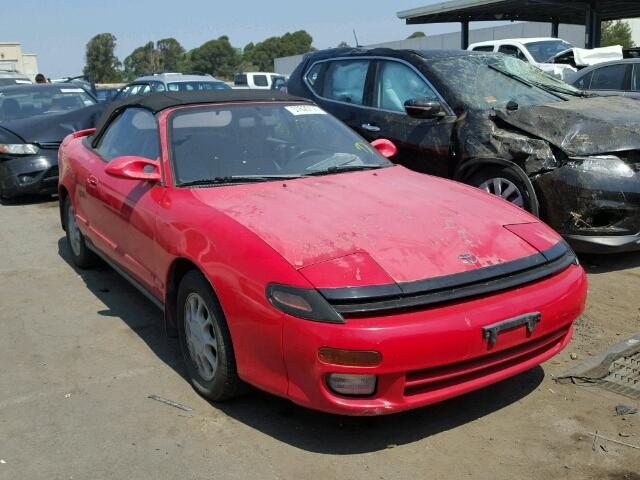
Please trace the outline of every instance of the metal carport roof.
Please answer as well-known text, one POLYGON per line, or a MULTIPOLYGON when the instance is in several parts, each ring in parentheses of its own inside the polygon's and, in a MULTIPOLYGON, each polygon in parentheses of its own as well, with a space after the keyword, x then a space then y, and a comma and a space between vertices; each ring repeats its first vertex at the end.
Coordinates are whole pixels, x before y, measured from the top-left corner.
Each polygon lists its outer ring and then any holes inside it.
POLYGON ((463 23, 463 47, 465 42, 465 34, 468 41, 468 23, 472 21, 494 21, 499 20, 549 22, 553 24, 553 30, 557 37, 557 27, 559 23, 586 25, 589 46, 599 46, 600 36, 600 21, 640 17, 640 0, 475 0, 452 0, 432 5, 398 12, 397 16, 408 24, 459 22, 463 23))

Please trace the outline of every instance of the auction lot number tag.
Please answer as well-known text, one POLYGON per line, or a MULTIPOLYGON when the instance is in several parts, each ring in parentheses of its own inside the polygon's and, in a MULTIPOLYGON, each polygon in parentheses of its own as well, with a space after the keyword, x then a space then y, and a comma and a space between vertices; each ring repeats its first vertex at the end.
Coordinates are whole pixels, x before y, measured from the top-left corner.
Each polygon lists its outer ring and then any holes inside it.
POLYGON ((316 106, 312 105, 297 105, 293 106, 286 106, 285 109, 295 116, 302 115, 326 115, 326 113, 320 108, 316 106))

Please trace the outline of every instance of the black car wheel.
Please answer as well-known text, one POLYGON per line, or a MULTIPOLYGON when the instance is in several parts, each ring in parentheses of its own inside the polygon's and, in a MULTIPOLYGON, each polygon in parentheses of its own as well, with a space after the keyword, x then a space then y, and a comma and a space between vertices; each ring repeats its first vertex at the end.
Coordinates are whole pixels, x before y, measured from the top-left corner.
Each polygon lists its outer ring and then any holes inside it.
POLYGON ((471 176, 468 183, 485 191, 500 197, 529 212, 536 213, 534 207, 534 201, 531 197, 529 190, 522 180, 510 167, 480 167, 480 169, 471 176))
POLYGON ((97 258, 95 254, 87 248, 85 240, 78 226, 74 210, 70 200, 67 197, 64 202, 64 218, 67 241, 69 245, 72 259, 74 264, 78 267, 83 269, 92 267, 96 264, 97 258))
POLYGON ((234 397, 239 393, 242 383, 237 374, 234 352, 230 334, 220 305, 208 281, 200 272, 193 270, 185 275, 180 284, 177 300, 177 320, 180 345, 189 379, 195 390, 205 398, 214 401, 223 401, 234 397))

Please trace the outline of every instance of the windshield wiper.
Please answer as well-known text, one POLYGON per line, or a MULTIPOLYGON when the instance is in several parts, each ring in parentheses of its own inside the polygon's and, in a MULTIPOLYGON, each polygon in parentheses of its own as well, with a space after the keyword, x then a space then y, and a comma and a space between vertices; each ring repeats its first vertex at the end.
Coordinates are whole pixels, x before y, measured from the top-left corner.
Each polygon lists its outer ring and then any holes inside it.
POLYGON ((276 180, 293 179, 302 177, 299 175, 249 175, 245 176, 235 175, 230 176, 220 176, 208 179, 201 179, 180 183, 177 185, 181 187, 196 186, 216 185, 225 184, 230 184, 251 183, 264 182, 276 180))
POLYGON ((385 165, 339 165, 335 166, 331 166, 326 169, 309 172, 304 175, 307 176, 316 176, 330 174, 347 172, 354 171, 360 171, 376 169, 385 168, 385 165))

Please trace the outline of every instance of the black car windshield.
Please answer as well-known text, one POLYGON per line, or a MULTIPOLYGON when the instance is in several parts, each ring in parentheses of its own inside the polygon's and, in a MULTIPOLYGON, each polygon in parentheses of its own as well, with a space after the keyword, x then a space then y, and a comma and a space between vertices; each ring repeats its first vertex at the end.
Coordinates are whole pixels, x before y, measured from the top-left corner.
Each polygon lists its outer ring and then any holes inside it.
POLYGON ((535 42, 526 43, 525 46, 536 62, 541 63, 547 62, 556 55, 573 47, 572 45, 562 40, 547 40, 535 42))
POLYGON ((513 57, 499 54, 478 54, 476 55, 465 55, 429 60, 431 69, 441 82, 449 88, 462 104, 471 109, 482 110, 505 107, 510 101, 515 102, 520 106, 530 106, 562 101, 573 95, 582 96, 581 91, 560 80, 548 75, 538 68, 513 57))
POLYGON ((170 117, 169 136, 172 147, 172 162, 177 185, 229 183, 241 183, 337 173, 350 170, 362 170, 385 167, 392 165, 368 143, 339 121, 316 106, 307 104, 271 103, 197 107, 178 110, 170 117))
POLYGON ((204 90, 219 90, 230 89, 231 87, 225 83, 220 81, 185 81, 181 82, 176 82, 168 83, 167 87, 169 91, 181 91, 204 90))
POLYGON ((25 118, 38 115, 68 112, 89 106, 94 105, 95 101, 84 89, 72 86, 51 87, 47 86, 20 86, 5 90, 0 90, 0 122, 10 120, 25 118))

